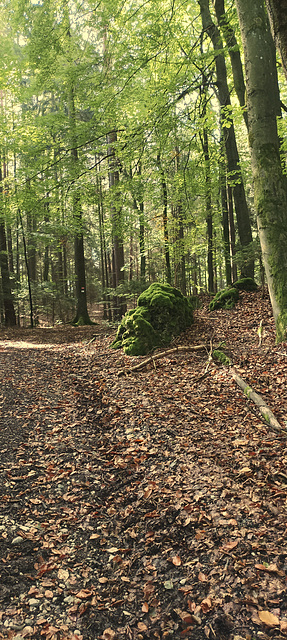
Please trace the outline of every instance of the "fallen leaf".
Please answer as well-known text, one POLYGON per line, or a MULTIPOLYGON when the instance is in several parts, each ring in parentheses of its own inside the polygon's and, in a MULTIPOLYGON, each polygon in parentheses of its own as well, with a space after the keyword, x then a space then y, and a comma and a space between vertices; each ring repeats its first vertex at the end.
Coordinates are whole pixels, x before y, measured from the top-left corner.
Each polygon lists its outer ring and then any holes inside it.
POLYGON ((111 628, 107 628, 103 633, 104 634, 100 637, 104 640, 112 640, 114 639, 116 634, 115 633, 111 628))
POLYGON ((149 607, 148 603, 144 602, 142 606, 142 612, 147 613, 149 611, 149 607))
POLYGON ((200 605, 203 612, 205 613, 209 611, 212 607, 212 601, 210 597, 207 597, 202 601, 200 605))
POLYGON ((143 589, 144 595, 147 600, 153 592, 154 592, 155 588, 152 582, 148 582, 144 585, 143 589))
POLYGON ((199 572, 198 576, 198 580, 202 582, 206 582, 208 581, 208 577, 204 574, 205 573, 199 572))
POLYGON ((176 566, 180 566, 182 563, 181 558, 177 555, 172 558, 172 563, 176 566))
POLYGON ((83 589, 76 593, 76 597, 81 599, 85 599, 88 598, 93 595, 94 591, 90 589, 83 589))
POLYGON ((222 549, 226 551, 229 551, 233 549, 238 545, 239 541, 239 539, 235 539, 237 540, 230 541, 226 543, 222 546, 222 549))
POLYGON ((258 614, 260 620, 265 624, 270 627, 278 626, 279 624, 279 620, 277 616, 268 611, 259 611, 258 614))

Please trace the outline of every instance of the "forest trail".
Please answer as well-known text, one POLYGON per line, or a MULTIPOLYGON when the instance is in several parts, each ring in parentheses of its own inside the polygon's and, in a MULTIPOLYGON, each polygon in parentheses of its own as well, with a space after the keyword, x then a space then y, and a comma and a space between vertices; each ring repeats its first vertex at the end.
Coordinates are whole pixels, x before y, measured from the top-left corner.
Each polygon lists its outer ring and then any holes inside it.
POLYGON ((225 340, 226 351, 240 375, 263 397, 284 429, 287 418, 286 378, 287 370, 287 343, 275 345, 275 330, 269 301, 259 293, 242 293, 238 305, 231 311, 208 312, 205 305, 195 313, 195 324, 172 345, 206 343, 206 351, 173 354, 138 372, 121 376, 117 375, 140 360, 109 349, 114 331, 103 325, 80 329, 1 330, 0 341, 0 478, 0 638, 48 640, 101 640, 190 639, 246 640, 287 637, 286 549, 287 437, 271 431, 229 376, 228 370, 211 361, 206 372, 211 339, 214 346, 225 340), (257 332, 262 318, 264 333, 260 347, 257 332))

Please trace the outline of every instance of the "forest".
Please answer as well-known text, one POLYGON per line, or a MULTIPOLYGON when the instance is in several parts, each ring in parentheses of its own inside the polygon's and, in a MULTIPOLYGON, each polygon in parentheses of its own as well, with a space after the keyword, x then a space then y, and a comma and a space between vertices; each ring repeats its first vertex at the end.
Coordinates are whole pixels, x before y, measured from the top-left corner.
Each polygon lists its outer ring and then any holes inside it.
POLYGON ((287 640, 287 555, 286 551, 287 449, 287 117, 287 0, 10 0, 2 0, 0 8, 1 50, 0 69, 0 640, 287 640))
POLYGON ((287 293, 286 139, 286 39, 284 35, 284 11, 279 1, 257 2, 221 0, 129 0, 82 1, 40 0, 4 0, 1 6, 1 152, 0 196, 1 290, 0 305, 2 326, 32 326, 71 322, 82 325, 92 322, 94 305, 101 303, 104 320, 117 321, 145 288, 154 281, 170 283, 189 296, 207 292, 212 295, 243 276, 254 278, 259 285, 267 282, 279 341, 285 338, 287 293))

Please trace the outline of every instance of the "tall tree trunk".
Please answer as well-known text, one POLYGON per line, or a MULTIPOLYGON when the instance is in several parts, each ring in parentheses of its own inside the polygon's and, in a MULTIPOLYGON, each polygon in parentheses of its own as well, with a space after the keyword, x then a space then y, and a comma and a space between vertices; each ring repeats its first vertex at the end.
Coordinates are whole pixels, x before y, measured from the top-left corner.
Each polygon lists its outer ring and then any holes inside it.
POLYGON ((227 188, 226 181, 225 160, 222 149, 219 160, 219 174, 220 182, 219 182, 222 219, 223 241, 225 268, 226 284, 230 285, 232 281, 231 272, 231 250, 230 246, 229 225, 228 205, 227 188))
MULTIPOLYGON (((176 228, 175 240, 176 244, 175 276, 175 284, 185 296, 187 292, 186 281, 186 264, 184 236, 184 221, 183 208, 181 200, 181 194, 177 192, 176 197, 177 201, 174 207, 174 213, 176 228)), ((178 146, 175 147, 175 169, 176 175, 180 170, 180 151, 178 146)))
MULTIPOLYGON (((212 211, 211 188, 210 163, 209 151, 208 136, 206 129, 204 127, 201 139, 201 141, 204 159, 205 181, 205 209, 207 229, 207 255, 208 277, 208 289, 209 293, 214 293, 214 279, 213 256, 213 224, 212 211)), ((205 116, 206 105, 204 103, 203 114, 205 116)))
POLYGON ((2 285, 3 304, 4 308, 5 326, 16 326, 16 316, 14 306, 11 283, 10 281, 9 270, 7 246, 5 224, 4 214, 3 193, 2 177, 1 158, 0 161, 0 266, 2 285))
POLYGON ((243 263, 241 269, 242 275, 252 277, 254 277, 254 262, 252 242, 252 234, 249 211, 246 198, 235 135, 234 127, 229 108, 231 106, 229 90, 227 80, 227 73, 224 55, 221 52, 223 48, 223 44, 218 27, 213 23, 209 8, 209 0, 198 0, 200 7, 203 30, 209 34, 215 53, 215 60, 217 79, 218 96, 221 108, 222 127, 225 143, 228 170, 233 191, 238 231, 241 247, 243 254, 243 263))
MULTIPOLYGON (((115 150, 115 145, 117 141, 117 133, 114 129, 107 137, 109 164, 109 188, 113 193, 113 203, 111 207, 112 227, 113 254, 112 256, 113 278, 113 287, 116 289, 120 284, 124 282, 125 277, 124 268, 124 256, 123 233, 121 215, 121 204, 119 200, 119 192, 117 189, 119 182, 119 176, 118 163, 115 150)), ((126 304, 123 296, 116 293, 114 297, 114 307, 113 314, 115 320, 120 320, 126 311, 126 304)))
POLYGON ((73 183, 72 186, 72 201, 73 217, 75 229, 74 244, 75 268, 76 292, 76 301, 77 303, 76 314, 72 324, 79 325, 90 325, 92 323, 89 317, 87 306, 86 281, 84 247, 83 224, 80 190, 76 187, 75 183, 77 179, 79 161, 77 145, 76 126, 76 116, 74 94, 74 89, 71 79, 68 91, 69 124, 70 126, 71 152, 71 175, 73 183))
POLYGON ((171 266, 170 261, 169 242, 169 238, 167 220, 168 222, 167 213, 168 203, 167 186, 164 171, 161 162, 160 152, 157 155, 157 165, 159 169, 161 181, 162 194, 163 200, 163 220, 164 242, 165 265, 166 267, 166 278, 168 283, 171 284, 171 266))
POLYGON ((227 197, 228 211, 229 229, 229 233, 231 256, 232 279, 232 283, 236 281, 238 276, 237 272, 236 255, 236 251, 235 244, 236 240, 235 225, 234 217, 233 196, 232 189, 229 184, 227 187, 227 197))
POLYGON ((270 20, 273 35, 276 47, 280 53, 282 63, 286 78, 287 80, 287 0, 266 0, 266 4, 270 20))
POLYGON ((217 20, 227 46, 230 58, 235 91, 240 105, 243 109, 243 115, 246 126, 248 130, 248 118, 246 106, 246 89, 240 51, 233 27, 231 25, 225 10, 225 0, 215 0, 214 4, 217 20))
POLYGON ((245 57, 249 133, 257 220, 263 260, 276 326, 277 343, 287 338, 287 196, 286 179, 282 172, 276 116, 280 113, 280 108, 276 65, 273 53, 273 42, 270 27, 263 0, 236 0, 245 57))

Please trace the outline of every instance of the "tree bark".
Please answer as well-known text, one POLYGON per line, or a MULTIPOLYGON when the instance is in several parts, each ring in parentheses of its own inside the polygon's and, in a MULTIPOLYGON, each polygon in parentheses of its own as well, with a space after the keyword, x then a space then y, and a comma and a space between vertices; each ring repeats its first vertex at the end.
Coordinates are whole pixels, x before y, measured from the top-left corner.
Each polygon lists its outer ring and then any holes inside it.
POLYGON ((246 76, 247 98, 249 129, 249 141, 251 152, 257 220, 263 260, 276 327, 276 335, 277 343, 287 338, 287 194, 286 179, 283 174, 280 159, 280 148, 276 116, 280 114, 280 107, 276 63, 273 53, 274 47, 270 27, 263 0, 236 0, 238 14, 244 49, 246 76))
POLYGON ((266 4, 270 20, 272 31, 272 33, 276 47, 280 54, 285 75, 287 80, 287 0, 266 0, 266 4))

